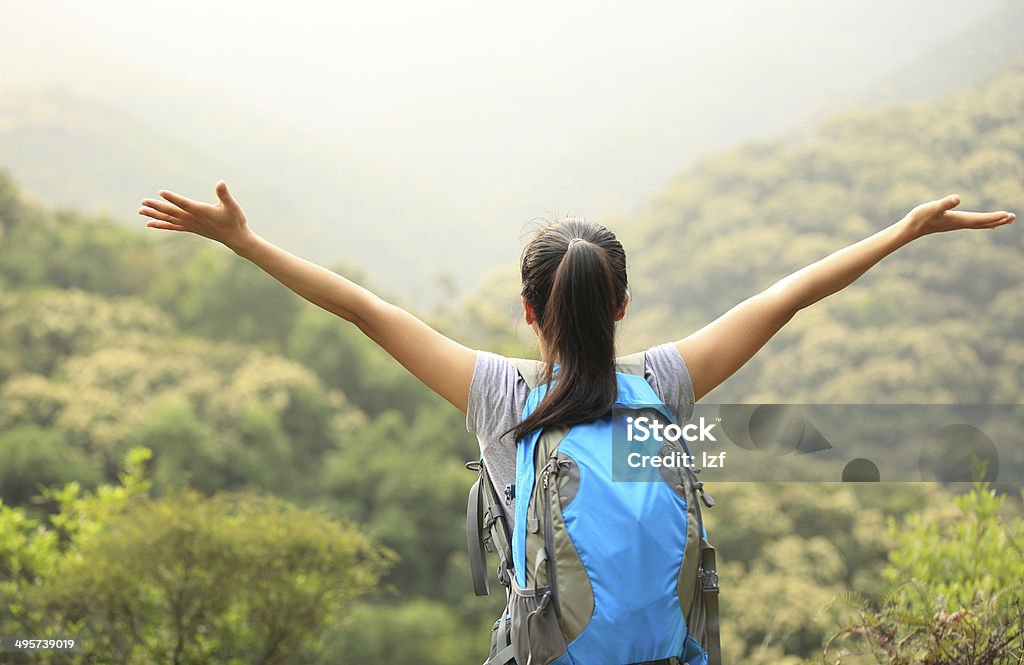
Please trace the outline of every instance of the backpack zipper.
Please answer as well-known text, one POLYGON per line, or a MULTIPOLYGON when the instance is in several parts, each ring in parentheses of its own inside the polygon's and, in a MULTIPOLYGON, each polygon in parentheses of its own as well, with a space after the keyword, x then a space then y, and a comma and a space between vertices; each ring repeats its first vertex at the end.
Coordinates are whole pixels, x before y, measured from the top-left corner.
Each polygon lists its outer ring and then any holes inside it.
POLYGON ((554 553, 553 526, 551 513, 550 482, 552 475, 557 478, 559 474, 559 468, 563 463, 568 466, 568 462, 561 462, 556 458, 557 453, 553 453, 549 458, 542 471, 541 478, 545 517, 545 531, 544 536, 545 548, 548 554, 547 560, 548 584, 552 604, 557 618, 561 618, 560 606, 557 587, 557 574, 554 553))

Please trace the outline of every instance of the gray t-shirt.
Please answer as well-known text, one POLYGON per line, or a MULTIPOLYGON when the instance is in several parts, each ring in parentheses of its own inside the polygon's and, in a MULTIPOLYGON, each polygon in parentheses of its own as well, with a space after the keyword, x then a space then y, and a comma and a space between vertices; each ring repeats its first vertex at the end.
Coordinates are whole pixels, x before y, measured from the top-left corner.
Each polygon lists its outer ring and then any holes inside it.
MULTIPOLYGON (((492 481, 499 496, 504 496, 504 488, 515 480, 516 444, 511 433, 499 439, 501 433, 520 422, 530 390, 509 358, 479 349, 468 399, 466 424, 467 430, 477 435, 481 452, 490 472, 492 481)), ((665 405, 676 415, 679 422, 689 421, 693 414, 695 401, 691 378, 682 358, 672 342, 649 348, 645 353, 645 379, 665 405)), ((510 521, 512 511, 508 510, 510 521)))

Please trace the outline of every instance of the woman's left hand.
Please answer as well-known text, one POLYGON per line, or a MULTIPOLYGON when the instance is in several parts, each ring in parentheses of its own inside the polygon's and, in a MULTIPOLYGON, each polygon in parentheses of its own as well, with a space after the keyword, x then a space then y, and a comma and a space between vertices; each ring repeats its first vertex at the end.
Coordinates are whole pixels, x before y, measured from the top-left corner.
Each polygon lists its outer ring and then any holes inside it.
POLYGON ((190 232, 220 242, 239 254, 245 244, 253 239, 255 234, 250 229, 244 212, 236 200, 231 195, 225 182, 221 179, 214 188, 219 202, 213 205, 192 200, 170 191, 162 190, 158 194, 165 200, 143 199, 138 214, 157 220, 146 223, 148 227, 167 230, 190 232))
POLYGON ((990 229, 1014 222, 1015 213, 1003 211, 991 212, 970 212, 953 210, 960 202, 959 195, 951 195, 944 198, 921 204, 909 212, 905 218, 914 235, 918 237, 933 233, 962 229, 990 229))

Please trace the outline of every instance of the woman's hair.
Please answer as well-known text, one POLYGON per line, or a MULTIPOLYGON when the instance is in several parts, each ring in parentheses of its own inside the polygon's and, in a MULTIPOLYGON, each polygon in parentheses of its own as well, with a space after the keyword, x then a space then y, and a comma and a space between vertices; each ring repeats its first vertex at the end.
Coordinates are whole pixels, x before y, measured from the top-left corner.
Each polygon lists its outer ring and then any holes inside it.
POLYGON ((532 414, 514 428, 516 441, 529 432, 552 424, 569 425, 593 420, 609 414, 617 393, 615 370, 615 316, 626 300, 627 280, 625 251, 613 233, 598 223, 571 217, 561 219, 542 229, 524 249, 521 262, 522 295, 532 308, 549 356, 540 378, 542 384, 556 380, 532 414), (553 363, 558 363, 558 372, 554 373, 553 363))

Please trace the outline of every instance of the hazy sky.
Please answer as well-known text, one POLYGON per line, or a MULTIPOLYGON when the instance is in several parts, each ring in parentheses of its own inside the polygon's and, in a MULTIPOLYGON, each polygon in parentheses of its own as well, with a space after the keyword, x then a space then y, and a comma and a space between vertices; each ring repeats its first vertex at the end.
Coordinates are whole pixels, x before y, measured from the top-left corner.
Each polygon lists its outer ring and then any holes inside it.
POLYGON ((366 122, 377 113, 400 113, 402 106, 425 94, 442 94, 472 87, 490 94, 542 85, 553 99, 579 91, 567 89, 566 80, 585 90, 624 80, 640 86, 663 77, 663 63, 693 61, 727 45, 720 36, 763 22, 763 13, 775 11, 780 3, 750 1, 720 5, 690 2, 602 3, 593 1, 519 2, 502 7, 492 3, 444 0, 335 3, 295 0, 285 3, 221 2, 182 0, 157 6, 131 0, 94 0, 84 3, 39 4, 33 9, 117 56, 129 55, 138 64, 222 87, 247 99, 297 112, 325 103, 347 121, 366 122))
MULTIPOLYGON (((547 130, 573 130, 627 102, 632 94, 733 54, 742 55, 762 47, 765 59, 796 39, 821 66, 861 57, 866 63, 879 57, 864 46, 884 49, 893 60, 903 56, 899 37, 917 29, 940 37, 960 30, 966 20, 999 4, 999 0, 869 1, 839 3, 803 0, 743 0, 721 3, 668 0, 600 3, 594 0, 522 1, 511 4, 445 0, 390 0, 358 2, 314 2, 307 0, 268 3, 185 0, 159 4, 129 0, 91 0, 87 2, 35 3, 32 10, 112 55, 173 76, 214 85, 235 98, 352 135, 401 119, 407 122, 411 109, 434 105, 453 113, 462 107, 498 114, 503 107, 522 106, 524 97, 545 100, 543 114, 516 108, 530 118, 542 117, 547 130), (587 99, 601 100, 588 109, 587 99), (461 104, 444 103, 454 96, 461 104)), ((922 36, 903 39, 916 47, 922 36)))

